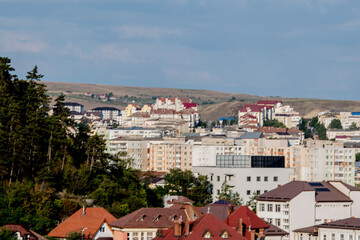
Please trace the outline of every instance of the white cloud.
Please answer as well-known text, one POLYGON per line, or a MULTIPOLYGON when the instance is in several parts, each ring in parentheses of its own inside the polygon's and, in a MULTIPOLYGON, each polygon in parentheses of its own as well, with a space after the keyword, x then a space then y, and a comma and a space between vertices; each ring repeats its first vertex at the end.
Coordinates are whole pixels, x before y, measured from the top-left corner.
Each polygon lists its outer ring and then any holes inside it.
POLYGON ((181 35, 181 31, 177 29, 171 29, 156 27, 139 26, 135 25, 128 25, 126 26, 120 26, 112 27, 112 30, 119 33, 121 37, 128 38, 140 38, 155 39, 159 39, 166 36, 179 36, 181 35))
POLYGON ((28 52, 37 53, 44 49, 48 47, 48 44, 42 40, 38 39, 30 34, 26 32, 22 31, 17 32, 9 31, 1 31, 0 29, 0 48, 2 51, 9 52, 28 52))

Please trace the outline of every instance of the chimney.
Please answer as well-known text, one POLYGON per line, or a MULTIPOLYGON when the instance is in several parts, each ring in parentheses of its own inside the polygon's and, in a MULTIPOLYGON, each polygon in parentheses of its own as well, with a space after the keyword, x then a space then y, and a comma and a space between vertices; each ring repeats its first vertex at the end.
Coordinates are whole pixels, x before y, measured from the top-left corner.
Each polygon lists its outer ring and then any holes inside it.
POLYGON ((182 232, 182 222, 179 220, 175 220, 174 223, 174 237, 180 237, 182 232))
POLYGON ((239 218, 238 220, 237 231, 243 236, 244 236, 243 231, 243 222, 242 218, 239 218))
POLYGON ((277 187, 281 187, 281 184, 280 184, 278 185, 277 186, 277 187))
POLYGON ((259 231, 258 237, 260 238, 264 236, 265 236, 264 233, 264 228, 261 228, 259 231))
POLYGON ((189 224, 189 220, 187 220, 186 219, 185 224, 184 228, 185 226, 184 232, 185 230, 185 236, 188 236, 189 234, 189 228, 190 228, 189 224))
POLYGON ((227 216, 230 216, 234 211, 234 206, 235 205, 232 204, 228 205, 228 211, 227 216))
POLYGON ((251 230, 250 236, 251 234, 251 240, 255 240, 255 230, 251 230))
POLYGON ((83 204, 82 215, 83 216, 87 215, 86 214, 86 211, 84 206, 83 204))

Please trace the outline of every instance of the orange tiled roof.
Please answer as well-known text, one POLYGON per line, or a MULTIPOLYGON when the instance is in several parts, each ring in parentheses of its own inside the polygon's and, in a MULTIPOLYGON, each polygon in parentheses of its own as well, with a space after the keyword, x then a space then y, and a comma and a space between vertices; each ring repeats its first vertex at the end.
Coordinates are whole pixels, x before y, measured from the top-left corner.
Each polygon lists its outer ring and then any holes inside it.
POLYGON ((94 236, 100 227, 104 222, 108 223, 112 222, 116 220, 116 218, 103 208, 99 207, 100 208, 85 208, 85 215, 83 215, 83 209, 80 209, 51 231, 48 236, 52 237, 61 238, 65 238, 68 233, 75 232, 81 232, 82 229, 85 228, 84 233, 85 236, 89 236, 91 238, 94 236))

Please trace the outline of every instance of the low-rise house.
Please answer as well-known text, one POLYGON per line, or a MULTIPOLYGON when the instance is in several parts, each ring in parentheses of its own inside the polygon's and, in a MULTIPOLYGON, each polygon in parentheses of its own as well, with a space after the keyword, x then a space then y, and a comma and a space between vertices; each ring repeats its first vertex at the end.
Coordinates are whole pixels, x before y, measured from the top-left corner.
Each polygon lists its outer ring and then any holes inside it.
POLYGON ((125 239, 132 240, 137 240, 144 239, 149 240, 155 237, 158 230, 165 231, 173 228, 176 221, 192 222, 202 215, 193 206, 186 204, 179 208, 142 208, 119 219, 110 223, 111 226, 114 232, 114 240, 121 240, 125 239))
POLYGON ((13 232, 14 236, 19 240, 46 240, 46 238, 45 238, 39 234, 27 228, 21 224, 7 224, 1 228, 0 229, 0 233, 4 228, 4 230, 8 230, 13 232))
POLYGON ((81 233, 83 239, 93 239, 95 240, 103 238, 113 239, 113 232, 108 224, 116 220, 117 219, 113 216, 102 207, 96 208, 84 208, 80 209, 60 224, 47 235, 54 238, 66 238, 69 234, 74 232, 81 233))

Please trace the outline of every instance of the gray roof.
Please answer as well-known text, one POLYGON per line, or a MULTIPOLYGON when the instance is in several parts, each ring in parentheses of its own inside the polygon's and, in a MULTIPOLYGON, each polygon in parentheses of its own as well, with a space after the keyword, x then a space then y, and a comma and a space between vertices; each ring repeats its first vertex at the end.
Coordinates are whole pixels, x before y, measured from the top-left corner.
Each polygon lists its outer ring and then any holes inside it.
POLYGON ((317 227, 322 228, 330 228, 347 229, 356 230, 360 230, 360 218, 347 218, 341 220, 330 222, 318 225, 317 226, 317 227))
POLYGON ((262 132, 246 132, 245 134, 239 137, 239 139, 257 139, 262 137, 262 132))
MULTIPOLYGON (((315 195, 315 202, 352 202, 352 200, 328 182, 315 182, 297 181, 293 181, 281 186, 276 188, 257 197, 257 200, 263 201, 267 201, 286 202, 291 200, 304 191, 314 191, 315 195)), ((351 191, 348 184, 347 188, 351 191)))

